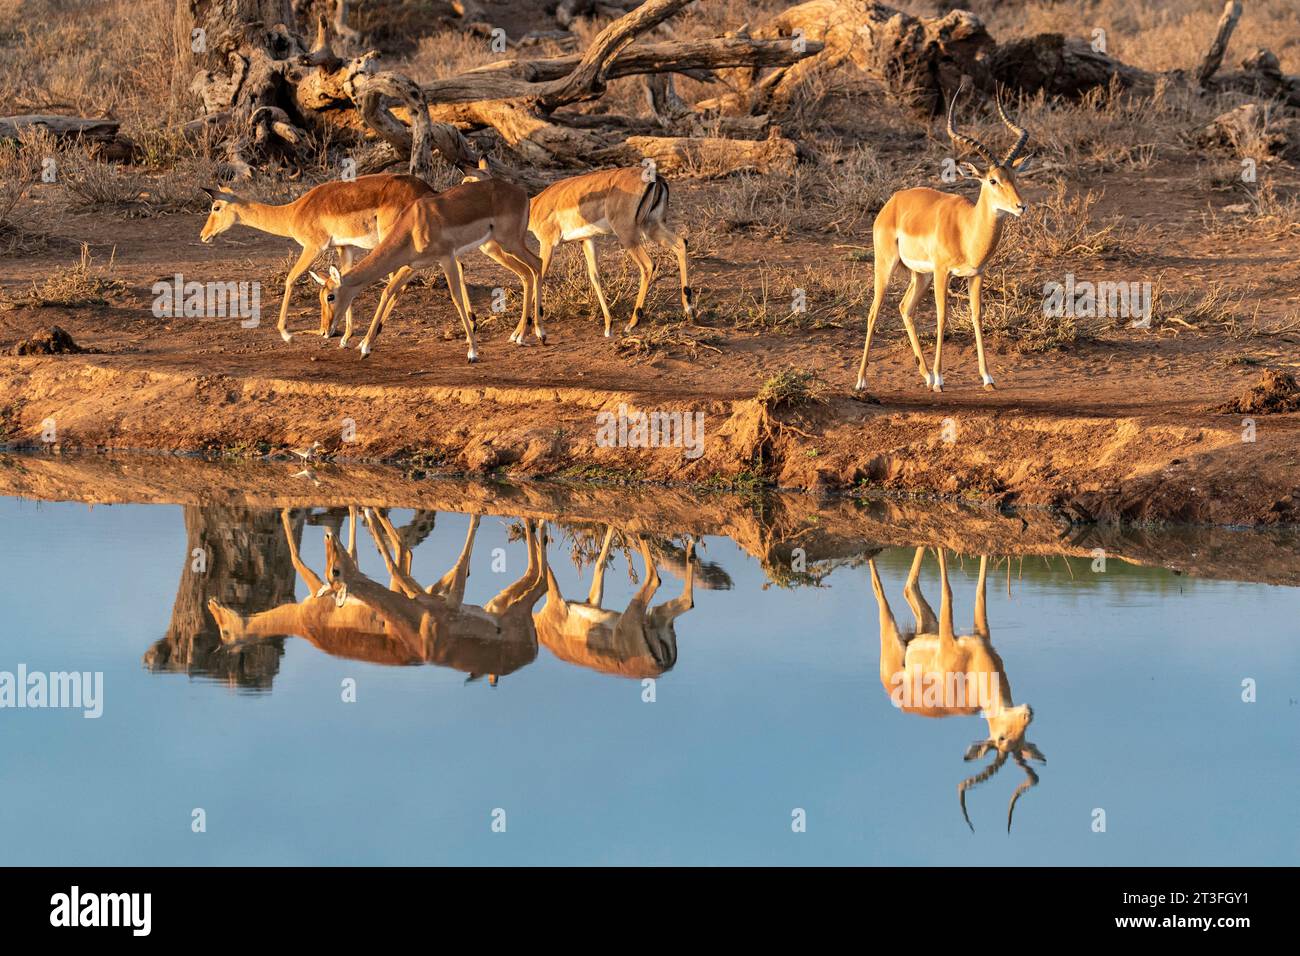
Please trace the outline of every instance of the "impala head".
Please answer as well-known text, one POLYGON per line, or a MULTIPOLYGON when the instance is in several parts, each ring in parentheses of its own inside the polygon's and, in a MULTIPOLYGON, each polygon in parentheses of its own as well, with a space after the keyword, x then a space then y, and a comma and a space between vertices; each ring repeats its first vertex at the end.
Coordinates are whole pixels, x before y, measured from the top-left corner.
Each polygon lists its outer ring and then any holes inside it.
POLYGON ((234 611, 221 604, 214 598, 210 598, 207 603, 208 610, 218 625, 221 643, 227 645, 236 643, 242 639, 245 631, 243 618, 234 611))
POLYGON ((315 596, 321 597, 332 591, 337 605, 341 607, 348 598, 347 580, 357 574, 357 567, 352 557, 331 531, 327 529, 325 533, 324 547, 326 560, 325 569, 325 582, 315 596))
POLYGON ((200 240, 207 244, 216 236, 226 231, 238 222, 238 208, 243 201, 233 193, 225 190, 204 187, 203 191, 211 198, 210 214, 200 234, 200 240))
POLYGON ((342 276, 337 267, 331 265, 326 275, 322 276, 313 271, 309 271, 310 277, 320 286, 319 295, 322 318, 322 324, 324 328, 332 328, 338 296, 338 290, 342 280, 342 276))
POLYGON ((995 101, 1001 121, 1018 136, 1015 143, 1000 161, 990 150, 974 137, 959 132, 955 126, 954 111, 957 98, 966 87, 964 80, 950 102, 947 115, 947 129, 950 137, 958 148, 966 147, 977 154, 984 164, 983 169, 970 162, 959 163, 959 171, 964 177, 978 180, 981 184, 981 201, 987 202, 997 214, 1005 213, 1017 217, 1021 216, 1027 207, 1018 187, 1017 176, 1029 166, 1030 157, 1019 157, 1029 137, 1027 131, 1013 122, 1007 115, 999 98, 995 101))
POLYGON ((980 773, 966 779, 958 787, 960 807, 967 825, 974 831, 966 808, 965 795, 967 790, 993 776, 1010 757, 1024 772, 1026 777, 1013 793, 1008 806, 1007 829, 1009 833, 1015 805, 1024 792, 1038 783, 1039 778, 1027 761, 1034 760, 1045 763, 1046 759, 1036 745, 1024 738, 1033 717, 1032 707, 1022 705, 1001 708, 996 714, 986 714, 990 735, 984 740, 974 742, 966 751, 964 759, 968 761, 980 759, 991 751, 997 755, 980 773))

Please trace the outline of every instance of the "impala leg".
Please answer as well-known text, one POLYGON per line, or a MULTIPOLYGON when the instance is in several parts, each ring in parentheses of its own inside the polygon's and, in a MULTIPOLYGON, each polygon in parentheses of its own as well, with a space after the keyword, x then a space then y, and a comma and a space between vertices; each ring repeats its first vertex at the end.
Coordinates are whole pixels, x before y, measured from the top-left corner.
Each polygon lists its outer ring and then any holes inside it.
POLYGON ((607 526, 606 531, 600 552, 595 564, 592 586, 589 591, 587 603, 594 607, 600 607, 603 600, 603 586, 605 569, 614 533, 613 526, 607 526))
POLYGON ((429 588, 429 592, 441 594, 458 607, 463 603, 465 589, 469 572, 469 564, 480 519, 479 514, 470 515, 470 521, 465 541, 461 552, 454 566, 433 586, 429 588))
POLYGON ((534 334, 542 345, 546 343, 547 335, 542 325, 541 284, 541 275, 542 263, 540 257, 534 255, 527 247, 526 243, 521 241, 518 249, 512 254, 525 266, 527 271, 524 276, 526 286, 531 284, 531 310, 534 334))
POLYGON ((929 287, 932 277, 930 273, 912 273, 912 278, 901 306, 902 319, 921 374, 928 388, 931 384, 931 377, 927 369, 914 321, 916 307, 929 287))
POLYGON ((545 333, 540 323, 537 300, 541 261, 527 249, 508 251, 498 243, 493 241, 481 247, 484 253, 520 278, 524 293, 524 301, 520 321, 508 340, 516 344, 524 344, 529 317, 532 316, 534 332, 540 342, 545 344, 545 333), (520 258, 521 254, 527 254, 528 259, 520 258))
POLYGON ((282 302, 277 328, 283 341, 288 342, 292 341, 292 334, 287 331, 287 317, 293 286, 308 269, 316 257, 324 247, 313 248, 309 247, 304 247, 299 257, 287 274, 282 302))
POLYGON ((860 391, 865 387, 866 373, 870 346, 875 326, 888 285, 898 265, 898 258, 888 259, 878 256, 875 263, 873 298, 868 317, 866 337, 861 361, 855 386, 855 391, 860 391))
POLYGON ((656 223, 652 228, 653 237, 662 245, 675 253, 679 267, 682 305, 686 322, 690 324, 694 322, 695 315, 693 291, 688 278, 687 249, 686 241, 663 223, 656 223))
POLYGON ((670 623, 678 617, 694 607, 693 595, 695 562, 694 557, 694 539, 690 538, 688 542, 686 552, 683 590, 680 596, 665 602, 651 611, 651 617, 656 622, 670 623))
POLYGON ((986 639, 990 637, 987 617, 986 600, 986 587, 988 558, 983 554, 980 559, 973 626, 975 634, 986 639))
POLYGON ((987 390, 994 390, 994 382, 987 369, 982 334, 981 316, 982 312, 982 276, 977 275, 970 278, 970 297, 971 313, 977 350, 978 364, 983 383, 983 387, 987 390))
POLYGON ((293 531, 289 509, 281 509, 281 522, 289 551, 291 563, 309 590, 310 595, 314 595, 321 591, 324 583, 315 572, 302 561, 293 531))
MULTIPOLYGON (((624 620, 630 615, 635 619, 644 620, 650 602, 660 586, 661 582, 657 567, 649 550, 648 542, 642 537, 638 537, 638 546, 645 568, 645 576, 640 588, 634 595, 623 616, 624 620)), ((624 623, 622 618, 619 624, 624 623)))
MULTIPOLYGON (((360 355, 364 358, 368 356, 381 331, 384 322, 392 312, 400 292, 415 274, 414 270, 404 265, 392 274, 378 304, 370 325, 359 346, 360 355)), ((345 325, 344 335, 340 343, 340 348, 345 348, 351 334, 351 322, 345 325)))
POLYGON ((625 250, 637 265, 640 272, 640 282, 638 292, 631 319, 624 331, 629 332, 639 324, 644 312, 644 305, 654 273, 654 263, 645 250, 644 246, 634 245, 625 250))
POLYGON ((941 581, 941 604, 939 618, 939 634, 941 642, 954 640, 953 610, 952 593, 946 562, 946 549, 939 547, 938 553, 941 581))
POLYGON ((943 387, 942 369, 942 351, 947 309, 947 301, 949 277, 947 271, 935 275, 934 292, 937 312, 935 357, 933 369, 932 388, 935 392, 941 392, 943 387))
POLYGON ((889 605, 873 558, 868 561, 873 592, 878 606, 880 638, 880 658, 879 665, 882 684, 892 695, 901 682, 905 680, 905 667, 906 649, 899 633, 896 621, 889 605))
POLYGON ((473 318, 467 298, 462 298, 464 291, 462 286, 458 279, 460 275, 459 264, 454 257, 449 257, 442 261, 442 266, 454 304, 461 319, 468 343, 467 359, 472 364, 478 359, 473 318))
POLYGON ((604 337, 611 337, 612 316, 600 283, 596 251, 594 241, 589 238, 582 240, 583 253, 587 263, 588 275, 596 294, 604 319, 604 337))
POLYGON ((904 587, 904 595, 914 615, 917 633, 932 634, 938 630, 938 622, 933 610, 921 592, 919 585, 919 578, 925 551, 925 547, 918 547, 904 587))

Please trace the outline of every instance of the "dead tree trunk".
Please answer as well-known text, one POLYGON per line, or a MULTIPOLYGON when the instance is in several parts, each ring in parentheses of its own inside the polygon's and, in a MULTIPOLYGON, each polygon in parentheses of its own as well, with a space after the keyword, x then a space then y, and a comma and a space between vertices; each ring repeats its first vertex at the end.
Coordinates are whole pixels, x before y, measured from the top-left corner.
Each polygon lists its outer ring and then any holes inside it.
MULTIPOLYGON (((181 68, 192 71, 188 88, 201 102, 206 118, 194 128, 224 130, 228 163, 235 174, 248 176, 258 164, 277 161, 293 166, 322 138, 351 149, 372 138, 381 144, 378 155, 358 165, 369 172, 408 160, 411 172, 427 179, 434 174, 432 154, 459 168, 478 164, 479 151, 466 136, 486 133, 516 158, 512 163, 492 160, 497 172, 530 187, 545 181, 531 167, 582 166, 614 147, 630 156, 621 124, 595 125, 575 107, 601 97, 611 79, 643 75, 656 117, 664 133, 700 133, 700 117, 675 94, 669 74, 678 73, 709 81, 721 69, 783 67, 822 51, 818 40, 795 46, 784 40, 732 36, 701 40, 635 43, 695 0, 647 0, 606 25, 584 53, 533 60, 507 60, 421 86, 401 74, 382 70, 374 50, 344 61, 331 46, 332 29, 318 10, 316 40, 310 44, 298 33, 292 0, 176 0, 177 43, 190 49, 181 68)), ((712 130, 759 140, 768 128, 765 121, 712 125, 712 130)), ((680 154, 679 136, 644 144, 643 156, 680 154)), ((772 145, 741 147, 740 153, 786 157, 794 148, 772 145)), ((720 162, 737 149, 718 146, 720 162)), ((597 3, 594 9, 604 13, 611 5, 597 3)))
MULTIPOLYGON (((267 690, 278 670, 283 648, 280 640, 240 647, 223 645, 217 625, 206 605, 211 598, 247 614, 294 602, 296 577, 278 513, 217 506, 187 506, 184 510, 187 543, 184 563, 168 632, 144 654, 144 663, 152 671, 176 671, 221 679, 236 685, 267 690)), ((301 538, 301 518, 294 521, 294 537, 301 538)))

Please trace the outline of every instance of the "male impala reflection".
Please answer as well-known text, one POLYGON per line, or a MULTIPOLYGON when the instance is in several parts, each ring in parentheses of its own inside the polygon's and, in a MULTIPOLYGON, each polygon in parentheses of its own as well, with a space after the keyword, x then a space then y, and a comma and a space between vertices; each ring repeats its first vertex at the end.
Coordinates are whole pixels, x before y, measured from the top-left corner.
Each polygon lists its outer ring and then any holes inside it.
POLYGON ((986 610, 987 557, 981 555, 972 635, 954 634, 952 595, 944 549, 938 551, 941 585, 941 605, 938 619, 920 591, 919 579, 925 548, 917 548, 903 592, 916 620, 915 631, 901 633, 886 598, 874 559, 868 560, 872 584, 879 612, 880 640, 880 677, 886 691, 903 712, 933 717, 982 714, 988 723, 988 736, 970 745, 964 759, 977 760, 994 750, 996 757, 979 773, 958 784, 959 803, 966 823, 973 829, 966 806, 966 790, 991 778, 1010 758, 1027 774, 1010 799, 1007 818, 1008 833, 1017 801, 1024 792, 1039 781, 1028 760, 1046 761, 1038 747, 1024 738, 1034 714, 1028 704, 1014 705, 1002 660, 991 643, 986 610))
POLYGON ((694 542, 687 544, 682 573, 685 583, 682 595, 653 608, 649 605, 660 584, 658 566, 644 537, 634 539, 645 564, 644 582, 623 611, 602 608, 604 573, 615 531, 608 527, 586 603, 565 600, 547 558, 548 535, 544 521, 522 521, 529 563, 523 575, 482 606, 465 603, 464 595, 480 517, 472 514, 467 535, 457 561, 443 577, 426 588, 411 575, 413 547, 432 530, 433 514, 417 512, 411 524, 397 529, 383 510, 350 508, 349 544, 340 541, 341 515, 332 511, 314 518, 333 527, 325 532, 326 565, 323 578, 303 562, 289 511, 281 512, 281 523, 292 566, 309 591, 304 599, 244 615, 212 597, 207 604, 225 646, 237 648, 296 634, 330 655, 386 665, 435 664, 461 670, 473 680, 486 675, 490 684, 536 660, 540 642, 562 661, 610 674, 631 677, 657 676, 672 668, 678 656, 673 620, 693 606, 694 542), (358 569, 355 531, 362 520, 390 576, 385 586, 358 569), (533 613, 543 594, 548 598, 543 611, 533 613))

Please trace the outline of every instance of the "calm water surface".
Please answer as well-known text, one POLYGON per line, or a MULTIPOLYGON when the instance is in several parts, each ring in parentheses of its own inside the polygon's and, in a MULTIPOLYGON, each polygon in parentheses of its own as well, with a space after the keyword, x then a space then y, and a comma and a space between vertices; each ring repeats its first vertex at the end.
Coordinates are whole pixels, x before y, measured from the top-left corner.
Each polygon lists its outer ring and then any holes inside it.
POLYGON ((85 720, 78 710, 0 709, 0 820, 5 864, 364 864, 633 863, 664 864, 1295 864, 1300 846, 1295 804, 1300 685, 1300 593, 1294 588, 1195 579, 1112 559, 1096 574, 1085 559, 985 557, 984 628, 976 612, 981 556, 872 546, 787 576, 723 536, 700 537, 689 565, 687 536, 609 534, 602 594, 590 594, 607 528, 404 510, 358 515, 355 568, 348 559, 349 509, 254 510, 213 506, 85 505, 0 498, 0 577, 7 612, 0 627, 0 671, 103 671, 103 716, 85 720), (995 720, 946 706, 895 708, 881 674, 944 644, 943 575, 951 588, 954 640, 999 681, 995 720), (998 765, 965 792, 972 832, 959 807, 958 784, 998 765), (1004 755, 988 739, 1007 727, 1014 746, 1004 755), (1007 804, 1019 789, 1012 829, 1007 833, 1007 804), (202 808, 207 831, 192 832, 195 809, 202 808), (1242 701, 1245 680, 1255 681, 1256 701, 1242 701), (646 555, 661 581, 650 594, 646 555))

